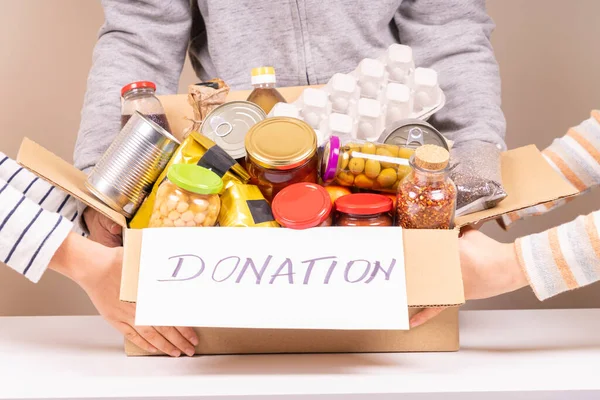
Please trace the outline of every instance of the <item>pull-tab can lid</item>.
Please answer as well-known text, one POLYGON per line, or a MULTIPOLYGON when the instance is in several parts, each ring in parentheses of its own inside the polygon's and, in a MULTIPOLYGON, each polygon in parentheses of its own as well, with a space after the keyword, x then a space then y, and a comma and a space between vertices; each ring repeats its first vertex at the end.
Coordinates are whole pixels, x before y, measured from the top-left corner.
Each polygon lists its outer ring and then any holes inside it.
POLYGON ((200 128, 200 133, 212 140, 220 147, 228 153, 232 158, 237 159, 245 157, 246 153, 245 146, 245 137, 249 130, 257 123, 265 119, 266 115, 262 109, 257 105, 253 103, 245 101, 233 101, 221 105, 216 108, 206 116, 200 128))
POLYGON ((417 119, 407 119, 398 122, 388 127, 379 138, 378 142, 391 145, 414 148, 429 144, 437 145, 449 151, 448 143, 442 134, 430 124, 424 121, 417 119))

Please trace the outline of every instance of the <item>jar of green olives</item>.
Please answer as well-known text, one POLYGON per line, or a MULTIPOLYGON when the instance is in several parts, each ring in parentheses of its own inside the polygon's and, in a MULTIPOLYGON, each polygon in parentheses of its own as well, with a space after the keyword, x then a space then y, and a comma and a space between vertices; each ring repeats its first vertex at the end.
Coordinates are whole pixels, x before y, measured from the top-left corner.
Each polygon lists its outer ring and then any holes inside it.
POLYGON ((415 150, 411 148, 406 148, 394 145, 368 142, 350 138, 347 142, 342 143, 340 137, 332 136, 325 146, 321 168, 322 180, 328 183, 334 181, 339 185, 377 191, 396 193, 399 183, 411 170, 409 160, 415 150))

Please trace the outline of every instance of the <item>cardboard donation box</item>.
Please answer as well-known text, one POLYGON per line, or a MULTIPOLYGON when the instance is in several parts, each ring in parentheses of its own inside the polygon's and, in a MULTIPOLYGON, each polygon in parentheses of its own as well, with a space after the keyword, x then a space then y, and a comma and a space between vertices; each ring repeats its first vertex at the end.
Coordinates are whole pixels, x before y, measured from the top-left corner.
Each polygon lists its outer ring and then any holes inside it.
MULTIPOLYGON (((137 302, 136 325, 195 326, 200 337, 196 354, 446 351, 459 350, 458 308, 464 301, 458 246, 458 230, 403 230, 399 228, 322 228, 300 231, 277 228, 248 229, 232 228, 189 228, 127 229, 126 219, 94 197, 84 186, 85 174, 26 138, 18 154, 18 163, 59 187, 124 227, 124 254, 121 294, 121 301, 137 302), (433 306, 450 306, 442 314, 416 329, 408 329, 408 318, 423 308, 433 306)), ((496 218, 506 213, 578 194, 577 190, 556 173, 533 145, 505 152, 502 156, 502 178, 508 197, 495 208, 456 218, 457 227, 496 218)), ((185 95, 161 97, 174 134, 178 135, 189 127, 192 111, 185 95)), ((284 88, 280 90, 288 101, 294 101, 304 88, 284 88)), ((127 355, 150 355, 127 341, 125 347, 127 355)), ((245 99, 249 92, 231 92, 227 100, 245 99)))

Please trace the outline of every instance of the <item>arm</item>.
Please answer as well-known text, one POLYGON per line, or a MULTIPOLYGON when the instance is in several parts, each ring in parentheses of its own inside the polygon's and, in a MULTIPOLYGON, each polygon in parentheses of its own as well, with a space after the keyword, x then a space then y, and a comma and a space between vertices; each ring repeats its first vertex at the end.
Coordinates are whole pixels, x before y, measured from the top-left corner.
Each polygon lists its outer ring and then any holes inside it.
MULTIPOLYGON (((139 0, 135 1, 103 0, 105 22, 100 31, 98 40, 94 50, 92 67, 89 73, 80 126, 74 154, 74 162, 76 167, 88 173, 109 146, 120 129, 120 88, 126 84, 138 80, 148 80, 156 82, 158 94, 167 94, 176 93, 190 37, 191 19, 190 0, 139 0)), ((88 211, 82 229, 90 228, 91 237, 98 240, 105 236, 109 222, 88 211)), ((120 240, 102 240, 105 244, 118 245, 120 240)), ((79 203, 78 208, 79 215, 83 214, 86 205, 79 203)))
MULTIPOLYGON (((555 139, 551 145, 543 151, 543 155, 550 165, 565 179, 580 191, 584 192, 600 184, 600 111, 593 111, 591 117, 577 126, 570 129, 566 135, 559 139, 555 139)), ((502 223, 507 228, 516 221, 527 217, 541 215, 566 203, 564 199, 511 213, 502 217, 502 223)))
POLYGON ((433 124, 449 138, 455 142, 456 150, 460 149, 462 143, 478 141, 481 146, 490 145, 499 145, 504 149, 505 121, 501 108, 501 93, 499 69, 491 47, 490 38, 494 25, 486 12, 484 0, 407 0, 402 2, 395 18, 401 42, 412 47, 418 65, 435 69, 439 75, 440 85, 446 95, 447 101, 446 106, 432 117, 433 124))

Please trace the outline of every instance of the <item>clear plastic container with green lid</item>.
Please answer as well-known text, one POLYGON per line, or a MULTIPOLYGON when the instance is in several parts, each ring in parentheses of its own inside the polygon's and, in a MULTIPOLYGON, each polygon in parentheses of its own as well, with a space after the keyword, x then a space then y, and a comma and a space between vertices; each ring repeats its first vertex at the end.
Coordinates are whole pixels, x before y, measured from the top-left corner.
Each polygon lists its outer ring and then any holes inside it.
POLYGON ((210 227, 215 225, 218 217, 221 205, 219 195, 223 187, 222 179, 215 173, 205 168, 192 164, 176 164, 171 166, 167 174, 167 178, 161 183, 157 191, 155 204, 151 217, 149 227, 210 227))

